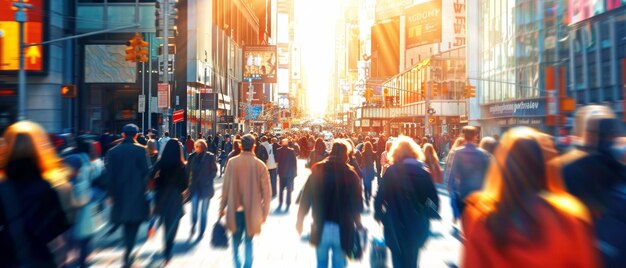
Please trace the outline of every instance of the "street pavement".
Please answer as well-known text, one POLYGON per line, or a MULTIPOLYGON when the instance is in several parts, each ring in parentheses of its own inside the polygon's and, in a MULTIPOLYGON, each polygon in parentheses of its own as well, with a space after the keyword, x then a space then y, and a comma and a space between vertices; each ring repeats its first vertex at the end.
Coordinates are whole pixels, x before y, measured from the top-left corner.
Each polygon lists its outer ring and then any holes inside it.
MULTIPOLYGON (((288 213, 274 213, 279 201, 272 201, 272 212, 264 226, 260 235, 254 238, 254 267, 316 267, 315 251, 304 238, 299 236, 295 229, 296 218, 298 206, 293 204, 288 213)), ((209 208, 209 216, 207 230, 203 240, 198 242, 194 239, 189 239, 191 226, 189 213, 185 214, 181 221, 175 243, 174 256, 167 267, 233 267, 231 249, 215 249, 210 246, 210 238, 213 225, 217 221, 218 214, 217 210, 221 189, 222 181, 219 177, 216 181, 216 195, 211 201, 209 208)), ((445 267, 454 267, 458 264, 461 247, 461 243, 451 235, 451 214, 450 203, 445 191, 440 189, 442 221, 432 221, 432 235, 420 255, 420 267, 432 268, 445 267)), ((105 236, 106 227, 96 236, 95 249, 90 259, 91 267, 122 267, 121 259, 124 251, 121 239, 122 229, 109 236, 105 236)), ((158 229, 153 237, 146 240, 147 224, 144 224, 140 230, 136 252, 136 258, 133 267, 163 267, 161 252, 163 245, 162 228, 158 229)), ((305 160, 299 159, 298 164, 298 176, 295 180, 295 184, 292 200, 296 197, 310 173, 304 166, 305 160)), ((363 223, 369 231, 370 237, 382 237, 382 227, 375 222, 371 213, 363 214, 363 223)), ((369 258, 369 242, 368 249, 360 261, 349 261, 348 267, 370 267, 369 258)), ((311 218, 310 213, 305 222, 305 231, 310 224, 311 218)), ((391 267, 391 258, 388 252, 388 263, 387 267, 391 267)), ((190 211, 190 205, 186 204, 185 210, 190 211)))

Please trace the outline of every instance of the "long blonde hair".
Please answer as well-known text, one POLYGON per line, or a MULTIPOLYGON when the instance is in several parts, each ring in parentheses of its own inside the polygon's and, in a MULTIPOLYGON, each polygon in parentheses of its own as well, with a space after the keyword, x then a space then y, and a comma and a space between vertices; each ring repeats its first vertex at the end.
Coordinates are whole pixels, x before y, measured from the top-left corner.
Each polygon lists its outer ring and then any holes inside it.
POLYGON ((424 155, 419 145, 412 139, 406 136, 401 136, 395 140, 388 155, 390 163, 392 164, 403 161, 403 160, 411 158, 420 160, 424 162, 424 155))
POLYGON ((424 145, 423 149, 425 157, 425 162, 428 164, 436 163, 438 164, 439 163, 439 159, 437 155, 436 151, 433 145, 428 143, 424 145))
MULTIPOLYGON (((42 177, 54 187, 67 182, 70 171, 64 164, 62 160, 57 154, 45 130, 36 123, 29 121, 20 121, 8 127, 3 136, 4 140, 4 148, 0 156, 0 170, 4 172, 11 161, 18 159, 29 158, 33 158, 39 169, 42 177)), ((4 174, 1 175, 0 181, 4 180, 4 174)))

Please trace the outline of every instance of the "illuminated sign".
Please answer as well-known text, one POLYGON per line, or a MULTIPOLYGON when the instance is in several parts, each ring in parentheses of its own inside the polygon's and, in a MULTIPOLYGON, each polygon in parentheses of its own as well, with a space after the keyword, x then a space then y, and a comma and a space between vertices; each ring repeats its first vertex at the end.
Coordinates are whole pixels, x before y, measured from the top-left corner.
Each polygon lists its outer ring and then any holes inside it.
MULTIPOLYGON (((19 24, 15 20, 15 15, 16 9, 12 5, 14 1, 8 0, 0 0, 0 71, 15 71, 19 70, 19 24)), ((44 21, 43 17, 44 11, 44 0, 24 0, 25 3, 32 5, 32 7, 26 10, 27 20, 24 25, 25 43, 38 43, 43 42, 44 36, 44 21)), ((39 72, 43 71, 44 50, 42 46, 31 46, 24 49, 25 61, 25 70, 39 72)))
POLYGON ((406 18, 406 47, 407 49, 423 45, 441 42, 442 36, 442 0, 433 0, 416 5, 405 10, 406 18))
POLYGON ((252 81, 260 83, 276 83, 277 59, 276 54, 277 50, 276 46, 244 46, 243 73, 243 80, 248 81, 252 81))

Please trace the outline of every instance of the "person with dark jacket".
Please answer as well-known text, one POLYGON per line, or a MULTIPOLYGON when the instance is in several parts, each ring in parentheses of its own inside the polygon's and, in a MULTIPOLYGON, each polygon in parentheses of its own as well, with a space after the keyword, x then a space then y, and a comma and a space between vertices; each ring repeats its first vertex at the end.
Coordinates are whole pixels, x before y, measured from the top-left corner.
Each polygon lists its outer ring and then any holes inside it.
MULTIPOLYGON (((29 121, 21 121, 8 127, 4 134, 4 146, 0 146, 3 157, 0 157, 0 170, 4 171, 0 179, 0 267, 57 267, 54 255, 47 245, 70 228, 70 220, 64 208, 61 193, 57 190, 60 185, 69 186, 68 179, 71 171, 64 167, 63 163, 48 140, 46 132, 38 125, 29 121)), ((71 187, 69 187, 67 192, 71 193, 71 187)))
POLYGON ((348 150, 349 152, 349 157, 348 164, 352 166, 356 171, 360 179, 362 179, 364 174, 363 175, 362 170, 359 164, 359 161, 357 157, 357 153, 360 157, 360 152, 356 151, 353 141, 349 139, 346 140, 349 146, 348 150))
POLYGON ((386 245, 390 248, 392 255, 393 267, 400 268, 416 268, 420 249, 427 241, 430 231, 430 215, 438 210, 439 202, 437 192, 427 167, 422 161, 424 157, 418 145, 411 139, 407 137, 400 137, 392 148, 390 155, 392 165, 385 172, 374 201, 375 213, 373 217, 384 225, 384 234, 386 245))
POLYGON ((384 136, 385 135, 380 135, 377 141, 373 144, 375 152, 376 160, 376 174, 379 179, 382 178, 382 170, 381 157, 386 148, 386 140, 384 136))
POLYGON ((233 144, 232 144, 230 135, 226 134, 224 138, 224 141, 222 145, 220 159, 220 175, 222 175, 225 169, 227 160, 229 155, 233 149, 233 144))
POLYGON ((135 245, 138 230, 141 223, 149 219, 149 204, 145 197, 148 182, 149 168, 149 159, 145 148, 135 141, 138 131, 138 127, 133 124, 128 124, 122 128, 124 138, 122 142, 108 151, 105 162, 108 185, 108 191, 113 203, 110 220, 113 225, 123 225, 126 250, 124 256, 124 260, 125 266, 131 266, 131 253, 135 245))
POLYGON ((332 251, 332 267, 346 267, 346 255, 351 253, 355 237, 356 228, 362 228, 360 214, 363 204, 360 181, 354 168, 347 164, 348 160, 348 146, 342 142, 334 142, 329 158, 312 167, 312 173, 305 184, 299 208, 296 226, 298 233, 302 233, 304 217, 312 210, 313 223, 311 227, 311 236, 310 243, 317 247, 317 267, 328 267, 329 257, 329 251, 332 251))
POLYGON ((198 240, 201 240, 204 234, 206 227, 207 213, 210 200, 214 195, 214 187, 213 183, 217 172, 216 158, 213 154, 207 151, 207 143, 203 140, 200 139, 195 142, 194 149, 195 151, 190 155, 187 167, 187 172, 190 179, 190 190, 192 207, 191 212, 191 221, 192 225, 190 238, 195 234, 196 223, 198 219, 198 210, 200 207, 200 230, 198 240))
POLYGON ((362 167, 361 165, 363 176, 363 181, 364 193, 366 205, 369 210, 372 191, 372 182, 376 175, 375 166, 376 156, 373 150, 372 144, 369 141, 365 142, 363 147, 362 162, 362 167))
POLYGON ((583 138, 579 148, 573 150, 553 161, 552 166, 562 166, 561 173, 568 191, 582 201, 590 211, 597 240, 596 246, 602 257, 604 267, 623 267, 626 262, 626 199, 625 195, 626 183, 626 171, 624 166, 617 160, 613 154, 612 148, 616 137, 620 136, 619 122, 610 108, 603 106, 591 105, 581 108, 580 113, 587 113, 576 117, 583 117, 576 127, 583 138))
POLYGON ((279 185, 279 189, 278 193, 279 197, 279 206, 277 209, 277 213, 282 209, 283 201, 283 193, 286 189, 287 192, 286 203, 286 211, 290 211, 289 210, 291 203, 291 194, 293 190, 293 186, 294 180, 297 175, 297 161, 296 154, 294 150, 288 147, 289 144, 287 139, 283 139, 281 143, 282 147, 276 151, 276 161, 278 165, 279 185))
POLYGON ((159 174, 155 180, 156 197, 155 214, 159 215, 165 227, 165 242, 163 254, 165 259, 165 265, 171 260, 173 247, 179 223, 182 216, 183 204, 182 192, 187 189, 188 183, 187 173, 185 171, 185 162, 179 141, 176 139, 171 139, 166 144, 161 157, 153 169, 150 177, 154 177, 158 171, 159 174))

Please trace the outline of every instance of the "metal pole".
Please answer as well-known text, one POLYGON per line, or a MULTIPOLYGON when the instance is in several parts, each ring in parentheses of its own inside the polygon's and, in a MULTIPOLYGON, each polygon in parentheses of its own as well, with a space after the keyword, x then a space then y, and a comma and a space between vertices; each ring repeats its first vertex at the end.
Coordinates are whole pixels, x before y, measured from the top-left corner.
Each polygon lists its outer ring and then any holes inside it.
POLYGON ((556 122, 554 128, 554 136, 555 138, 559 136, 560 114, 560 106, 559 108, 561 94, 560 89, 560 77, 561 79, 560 70, 560 61, 559 63, 560 55, 560 45, 559 47, 560 38, 561 8, 560 1, 556 1, 557 8, 556 16, 557 16, 555 25, 556 29, 556 33, 555 52, 556 58, 555 63, 556 61, 555 70, 556 75, 555 82, 555 89, 557 93, 555 100, 555 105, 557 108, 556 118, 556 122))
MULTIPOLYGON (((151 95, 152 87, 152 79, 153 75, 152 66, 153 64, 152 57, 151 53, 152 49, 149 49, 149 71, 148 88, 148 92, 147 96, 148 102, 148 108, 147 106, 148 112, 148 128, 152 128, 151 116, 152 112, 151 107, 151 103, 152 93, 151 95)), ((152 36, 153 35, 149 34, 149 44, 152 44, 152 36)))
POLYGON ((430 66, 428 66, 430 72, 425 73, 428 75, 427 78, 427 88, 425 106, 425 136, 430 134, 429 114, 430 98, 431 91, 432 75, 432 70, 430 66))
POLYGON ((21 1, 13 3, 13 6, 17 8, 15 15, 15 21, 17 21, 19 25, 19 66, 18 81, 19 85, 18 92, 18 115, 17 119, 20 121, 22 120, 26 120, 26 84, 25 61, 24 48, 25 50, 24 41, 24 24, 27 19, 25 9, 31 8, 32 6, 23 2, 23 0, 19 0, 21 1))
MULTIPOLYGON (((168 56, 169 51, 168 36, 169 4, 169 0, 164 0, 163 3, 164 12, 163 16, 164 20, 163 28, 164 44, 163 51, 164 71, 163 82, 169 85, 169 54, 168 56)), ((169 117, 166 110, 163 117, 163 125, 169 127, 169 117)), ((170 97, 170 100, 168 102, 168 106, 167 111, 171 106, 171 101, 172 103, 171 96, 172 96, 171 91, 167 93, 170 97)))
POLYGON ((142 62, 142 85, 141 83, 142 89, 142 96, 144 97, 143 101, 144 107, 144 109, 142 113, 142 131, 145 131, 145 116, 146 112, 145 103, 145 95, 146 97, 145 90, 145 62, 142 62))

